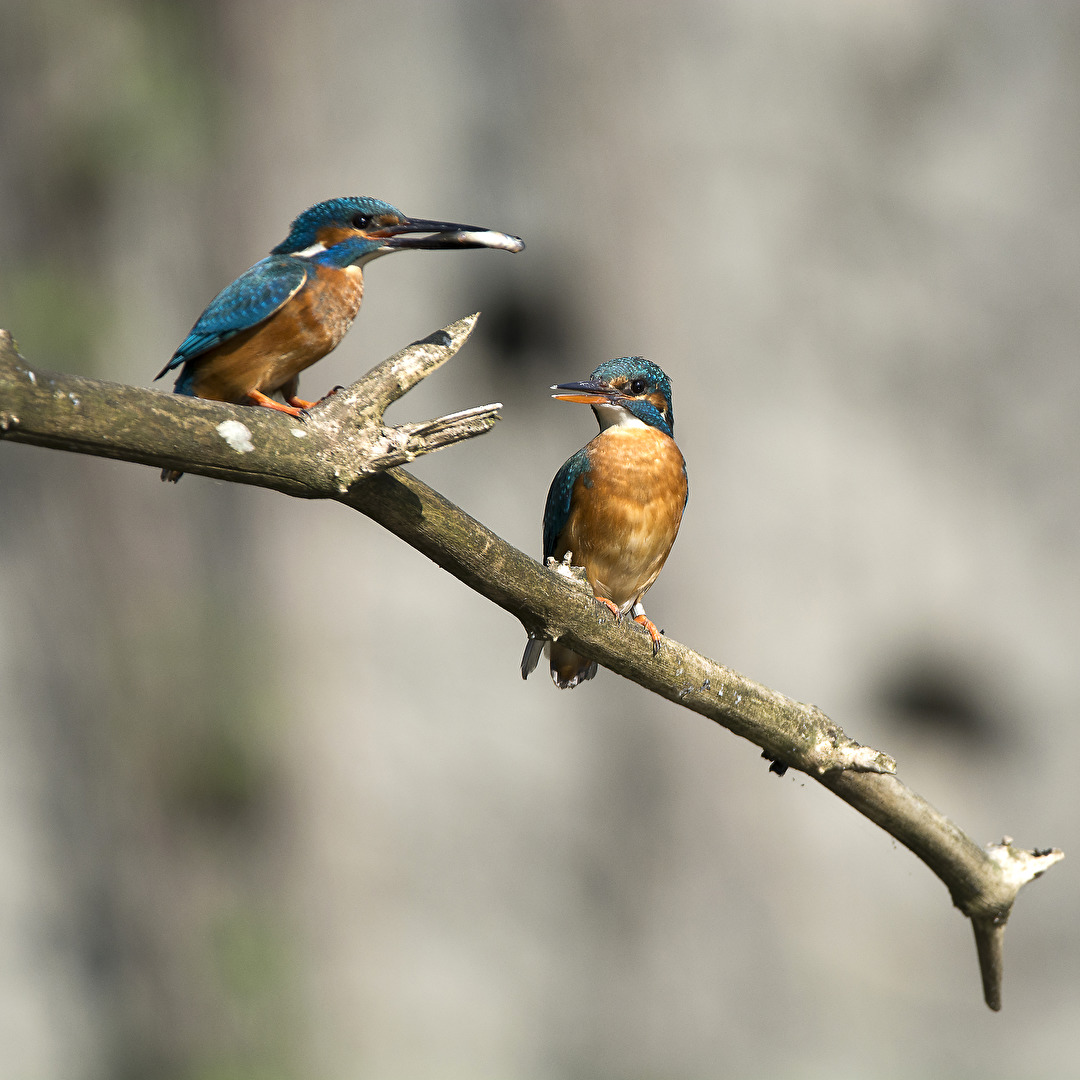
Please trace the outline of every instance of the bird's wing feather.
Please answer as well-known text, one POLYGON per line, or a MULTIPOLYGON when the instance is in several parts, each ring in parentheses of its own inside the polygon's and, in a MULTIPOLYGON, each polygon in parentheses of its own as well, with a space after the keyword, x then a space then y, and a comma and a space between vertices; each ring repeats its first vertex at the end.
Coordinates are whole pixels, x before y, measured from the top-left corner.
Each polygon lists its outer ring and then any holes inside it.
POLYGON ((536 667, 543 653, 545 645, 545 638, 536 638, 529 636, 521 661, 521 668, 522 678, 526 679, 536 667))
POLYGON ((252 266, 214 298, 196 322, 169 362, 155 378, 160 378, 169 371, 213 348, 239 333, 260 324, 283 306, 305 283, 309 271, 304 261, 288 255, 271 255, 252 266))
POLYGON ((553 480, 548 493, 543 522, 543 562, 555 555, 557 541, 569 517, 572 492, 577 477, 588 470, 588 457, 584 447, 564 463, 553 480))

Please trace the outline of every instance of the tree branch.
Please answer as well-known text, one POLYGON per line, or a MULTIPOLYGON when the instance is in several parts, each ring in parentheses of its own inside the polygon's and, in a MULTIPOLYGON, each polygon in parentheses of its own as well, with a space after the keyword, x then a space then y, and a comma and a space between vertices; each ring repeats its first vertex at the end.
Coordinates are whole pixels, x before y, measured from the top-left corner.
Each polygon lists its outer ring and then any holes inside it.
POLYGON ((587 584, 567 566, 540 566, 398 466, 418 456, 490 430, 501 406, 493 404, 425 422, 385 427, 384 409, 452 356, 469 336, 477 318, 474 314, 402 350, 351 385, 314 406, 305 423, 270 410, 228 405, 140 388, 36 370, 18 355, 10 335, 0 330, 0 438, 129 461, 270 488, 297 497, 335 499, 375 520, 473 589, 517 617, 528 632, 558 640, 651 691, 708 718, 758 745, 778 773, 791 766, 814 778, 905 845, 945 883, 956 906, 973 922, 986 1003, 994 1010, 1001 1008, 1002 932, 1020 888, 1063 857, 1059 850, 1023 851, 1008 839, 984 849, 897 778, 893 758, 852 740, 815 706, 796 702, 668 638, 655 658, 648 635, 629 619, 616 623, 595 601, 587 584))

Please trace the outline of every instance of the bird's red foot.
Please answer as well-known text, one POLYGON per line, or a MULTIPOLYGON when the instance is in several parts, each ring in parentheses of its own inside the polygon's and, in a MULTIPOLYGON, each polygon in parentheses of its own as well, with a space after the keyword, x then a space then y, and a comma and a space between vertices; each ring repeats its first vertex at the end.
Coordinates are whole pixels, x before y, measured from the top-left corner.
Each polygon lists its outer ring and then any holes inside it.
POLYGON ((301 408, 292 405, 288 405, 277 402, 257 390, 249 392, 248 397, 254 404, 274 410, 283 412, 289 415, 303 419, 301 408))
POLYGON ((338 384, 328 391, 326 395, 316 401, 309 401, 298 397, 294 395, 286 397, 286 400, 289 405, 302 410, 308 410, 328 399, 339 391, 344 389, 343 385, 338 384))
POLYGON ((650 620, 646 614, 642 611, 634 616, 634 621, 645 628, 649 634, 652 640, 652 649, 654 657, 659 654, 661 646, 660 633, 654 623, 650 620))
POLYGON ((608 608, 614 617, 616 621, 620 621, 622 614, 621 609, 609 599, 600 596, 596 596, 596 600, 601 604, 608 608))

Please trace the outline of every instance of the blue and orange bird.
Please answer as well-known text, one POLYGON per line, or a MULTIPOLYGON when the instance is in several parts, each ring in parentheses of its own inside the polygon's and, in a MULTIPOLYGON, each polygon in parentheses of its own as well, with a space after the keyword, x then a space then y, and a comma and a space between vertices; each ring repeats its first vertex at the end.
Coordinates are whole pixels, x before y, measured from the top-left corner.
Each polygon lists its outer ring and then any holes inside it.
MULTIPOLYGON (((339 345, 360 308, 363 292, 363 268, 374 259, 391 252, 413 249, 497 248, 517 253, 525 248, 520 238, 479 227, 408 217, 391 205, 370 197, 343 197, 320 202, 296 217, 285 240, 218 294, 206 308, 156 379, 181 366, 174 392, 228 403, 261 405, 297 416, 315 403, 297 397, 300 373, 339 345), (271 397, 280 391, 284 405, 271 397)), ((181 474, 166 468, 161 479, 177 481, 181 474)))
MULTIPOLYGON (((543 557, 565 560, 582 567, 598 601, 618 619, 627 612, 651 634, 654 655, 660 651, 660 633, 645 613, 642 598, 658 577, 676 538, 689 493, 684 459, 674 440, 671 388, 667 375, 653 362, 638 356, 609 360, 597 367, 588 381, 555 385, 554 399, 591 405, 601 428, 599 434, 567 461, 557 473, 548 492, 543 523, 543 557)), ((521 662, 522 678, 529 677, 545 648, 549 654, 551 677, 559 688, 571 688, 595 676, 598 664, 556 642, 530 637, 521 662)))

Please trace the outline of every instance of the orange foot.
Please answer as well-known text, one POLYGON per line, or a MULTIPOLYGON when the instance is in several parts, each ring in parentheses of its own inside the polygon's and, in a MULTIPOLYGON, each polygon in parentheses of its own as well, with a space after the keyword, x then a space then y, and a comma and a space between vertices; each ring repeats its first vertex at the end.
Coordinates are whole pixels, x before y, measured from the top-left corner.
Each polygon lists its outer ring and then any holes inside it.
POLYGON ((648 632, 652 640, 653 645, 652 649, 654 657, 659 654, 661 646, 661 636, 656 626, 648 617, 642 609, 640 612, 634 615, 634 621, 645 628, 648 632))
POLYGON ((622 614, 621 609, 609 599, 601 596, 596 596, 595 598, 598 602, 606 607, 612 614, 616 621, 620 621, 622 614))
MULTIPOLYGON (((269 408, 276 411, 280 411, 292 416, 303 419, 302 408, 291 404, 289 405, 279 403, 255 389, 248 394, 249 399, 255 404, 264 407, 269 408)), ((290 399, 294 401, 299 399, 290 399)))
POLYGON ((286 398, 286 400, 289 405, 301 410, 307 410, 324 401, 336 393, 345 388, 339 384, 334 387, 322 398, 317 401, 308 401, 294 395, 286 398))

